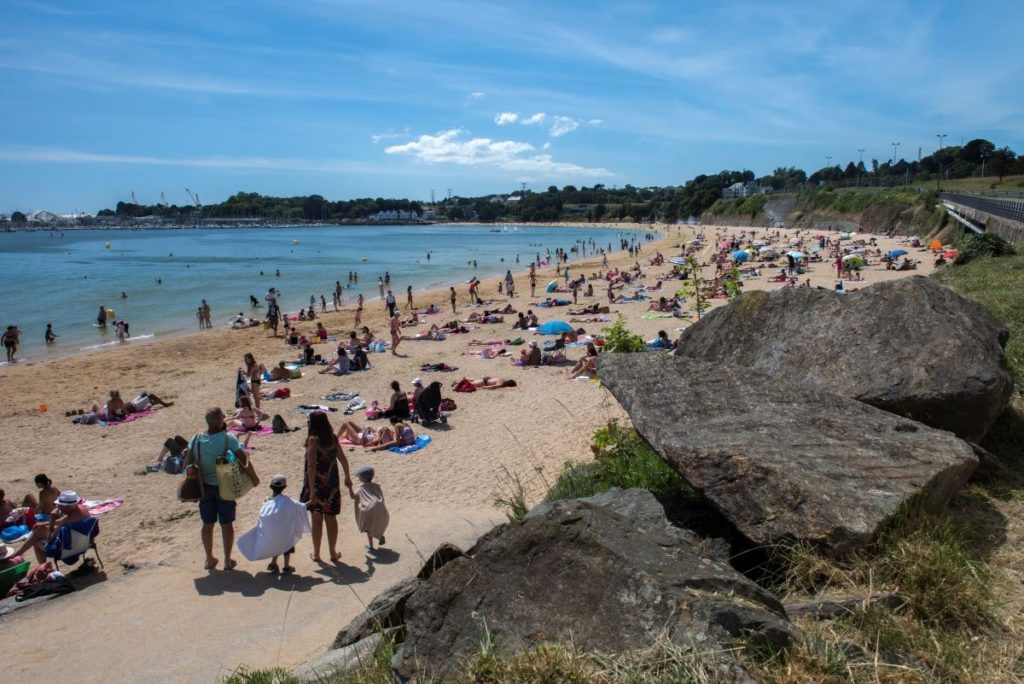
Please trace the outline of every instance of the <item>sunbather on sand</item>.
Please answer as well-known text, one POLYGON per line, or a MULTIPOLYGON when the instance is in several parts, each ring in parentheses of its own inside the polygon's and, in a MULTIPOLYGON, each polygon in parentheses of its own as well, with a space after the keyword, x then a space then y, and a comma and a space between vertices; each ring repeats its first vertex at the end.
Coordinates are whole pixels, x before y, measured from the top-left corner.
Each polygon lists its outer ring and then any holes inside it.
POLYGON ((513 379, 498 378, 485 376, 479 379, 469 378, 465 377, 458 381, 452 383, 452 389, 463 383, 469 383, 479 389, 489 389, 512 388, 517 386, 517 382, 513 379))
POLYGON ((593 343, 587 342, 587 352, 568 372, 569 378, 574 378, 586 375, 592 377, 596 372, 598 351, 593 343))
POLYGON ((383 427, 378 430, 370 427, 361 427, 353 421, 343 421, 337 435, 339 440, 350 444, 369 448, 379 445, 382 440, 388 440, 393 439, 393 433, 390 428, 383 427))
MULTIPOLYGON (((291 377, 291 371, 286 366, 284 361, 279 361, 278 365, 269 372, 270 380, 275 382, 284 381, 288 381, 291 377)), ((265 392, 271 392, 274 390, 262 390, 265 392)))

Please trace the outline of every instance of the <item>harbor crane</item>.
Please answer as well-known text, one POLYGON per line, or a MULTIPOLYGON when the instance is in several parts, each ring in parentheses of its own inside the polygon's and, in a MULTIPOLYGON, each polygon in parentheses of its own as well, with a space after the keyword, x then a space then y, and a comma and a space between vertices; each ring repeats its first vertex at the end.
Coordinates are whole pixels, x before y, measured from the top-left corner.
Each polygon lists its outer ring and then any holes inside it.
POLYGON ((169 205, 164 192, 161 192, 160 199, 160 206, 167 208, 169 205))
POLYGON ((193 194, 187 187, 185 190, 196 209, 201 211, 202 207, 199 196, 197 194, 193 194))

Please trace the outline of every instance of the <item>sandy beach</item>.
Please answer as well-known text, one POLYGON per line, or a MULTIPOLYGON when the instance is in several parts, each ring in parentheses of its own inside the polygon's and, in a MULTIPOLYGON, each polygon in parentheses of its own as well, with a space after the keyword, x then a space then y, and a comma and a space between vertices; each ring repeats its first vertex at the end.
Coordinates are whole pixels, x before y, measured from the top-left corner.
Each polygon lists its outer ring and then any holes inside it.
MULTIPOLYGON (((81 682, 141 681, 210 682, 243 664, 257 667, 294 666, 325 650, 338 630, 382 589, 418 570, 422 558, 444 540, 465 546, 504 517, 492 501, 514 475, 521 477, 535 503, 567 460, 586 460, 593 430, 626 414, 596 381, 567 379, 567 366, 517 367, 511 358, 484 359, 465 355, 470 339, 515 338, 513 313, 500 322, 439 341, 402 341, 398 355, 370 353, 371 371, 338 377, 307 368, 302 378, 289 382, 290 399, 264 402, 265 412, 280 415, 300 432, 253 437, 253 460, 265 483, 238 504, 237 532, 253 526, 271 474, 279 471, 289 476, 289 495, 300 496, 306 417, 292 409, 301 404, 345 405, 321 399, 330 391, 358 392, 365 399, 386 402, 392 379, 411 391, 413 377, 440 381, 458 405, 445 429, 419 429, 434 440, 426 448, 408 455, 345 448, 351 466, 373 465, 391 511, 387 550, 374 557, 364 551, 346 498, 340 518, 342 564, 320 566, 310 560, 308 536, 296 550, 296 575, 273 578, 263 564, 241 560, 235 572, 204 572, 196 506, 175 501, 176 475, 137 472, 154 459, 165 439, 179 433, 187 438, 203 429, 203 411, 210 406, 232 407, 236 371, 248 351, 268 368, 299 353, 261 328, 212 330, 87 354, 0 369, 5 392, 0 397, 0 412, 8 437, 0 445, 1 485, 15 501, 32 490, 33 475, 45 472, 57 486, 92 499, 124 497, 123 507, 102 517, 99 544, 107 578, 79 592, 2 617, 9 659, 5 670, 12 681, 54 672, 54 657, 72 663, 81 682), (102 402, 112 387, 128 398, 146 390, 176 404, 130 423, 108 427, 75 425, 63 413, 102 402), (514 378, 518 388, 453 395, 447 386, 464 375, 514 378), (459 367, 457 372, 420 372, 421 365, 442 362, 459 367)), ((648 287, 673 267, 668 261, 699 232, 706 237, 700 259, 706 263, 720 240, 750 232, 750 228, 657 227, 666 237, 643 245, 638 259, 618 250, 609 259, 611 269, 640 263, 648 287), (659 267, 648 266, 659 250, 667 261, 659 267)), ((570 319, 567 308, 531 308, 555 274, 553 265, 538 271, 537 299, 530 298, 525 268, 516 272, 516 298, 499 295, 494 277, 483 283, 482 296, 493 303, 480 308, 533 309, 541 321, 570 319)), ((904 238, 874 236, 882 253, 900 247, 921 263, 915 271, 888 271, 875 257, 862 271, 865 281, 846 283, 848 289, 909 275, 927 275, 934 269, 931 253, 906 246, 904 238)), ((692 318, 647 318, 649 301, 611 305, 611 318, 623 313, 631 330, 651 339, 662 329, 674 340, 692 318)), ((453 319, 447 288, 414 293, 417 310, 437 303, 444 315, 421 317, 422 325, 403 329, 407 336, 453 319)), ((352 301, 319 319, 340 340, 353 328, 352 301)), ((381 339, 387 339, 385 302, 368 297, 362 320, 381 339)), ((836 282, 833 260, 826 257, 799 279, 832 290, 836 282)), ((778 290, 778 265, 744 281, 744 289, 778 290)), ((573 277, 602 270, 599 257, 569 262, 573 277)), ((465 283, 455 284, 460 321, 473 312, 465 283)), ((593 297, 579 296, 580 305, 607 302, 605 281, 596 281, 593 297)), ((796 231, 783 229, 776 243, 783 254, 796 231)), ((405 318, 405 284, 391 284, 405 318)), ((577 323, 595 336, 611 323, 577 323)), ((337 342, 316 345, 317 352, 332 358, 337 342)), ((680 283, 670 280, 660 294, 671 296, 680 283)), ((585 350, 573 347, 567 354, 573 363, 585 350)), ((340 411, 329 416, 335 430, 344 416, 340 411)), ((299 322, 298 329, 308 335, 315 324, 299 322)), ((614 229, 655 227, 613 224, 614 229)), ((365 424, 361 411, 350 418, 365 424)))

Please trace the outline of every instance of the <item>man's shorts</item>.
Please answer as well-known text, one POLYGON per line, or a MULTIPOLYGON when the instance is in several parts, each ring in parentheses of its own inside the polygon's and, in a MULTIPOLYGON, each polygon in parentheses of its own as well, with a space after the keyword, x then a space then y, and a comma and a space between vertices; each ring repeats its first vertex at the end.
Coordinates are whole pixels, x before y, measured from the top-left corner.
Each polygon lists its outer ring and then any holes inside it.
POLYGON ((235 521, 236 509, 236 502, 220 499, 218 486, 203 483, 203 495, 199 502, 199 510, 201 519, 204 524, 213 524, 218 522, 222 524, 230 524, 235 521))

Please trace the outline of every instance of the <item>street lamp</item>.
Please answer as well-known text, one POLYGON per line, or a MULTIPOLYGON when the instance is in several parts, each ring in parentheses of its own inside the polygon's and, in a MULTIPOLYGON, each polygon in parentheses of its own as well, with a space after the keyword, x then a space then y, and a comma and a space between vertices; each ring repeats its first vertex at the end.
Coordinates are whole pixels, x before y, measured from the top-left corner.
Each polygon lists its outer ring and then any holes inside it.
POLYGON ((863 167, 863 152, 866 150, 863 148, 858 148, 859 156, 859 160, 857 182, 857 187, 861 186, 860 185, 861 171, 863 167))
MULTIPOLYGON (((902 143, 898 142, 892 142, 893 150, 893 154, 891 162, 890 176, 892 176, 894 169, 895 163, 895 159, 897 152, 897 147, 902 143)), ((892 184, 894 187, 894 182, 892 184)))
POLYGON ((990 151, 986 151, 981 153, 982 165, 982 180, 985 176, 985 166, 987 158, 992 155, 990 151))
POLYGON ((938 153, 943 147, 943 139, 948 136, 945 134, 935 134, 939 140, 939 144, 936 155, 937 161, 939 165, 939 169, 936 180, 936 184, 937 192, 940 188, 940 181, 942 170, 941 159, 938 155, 938 153))

